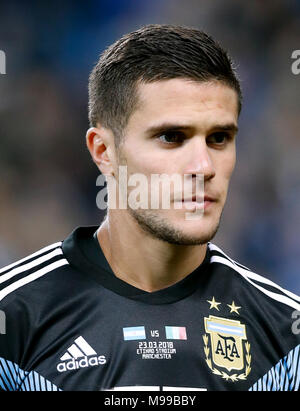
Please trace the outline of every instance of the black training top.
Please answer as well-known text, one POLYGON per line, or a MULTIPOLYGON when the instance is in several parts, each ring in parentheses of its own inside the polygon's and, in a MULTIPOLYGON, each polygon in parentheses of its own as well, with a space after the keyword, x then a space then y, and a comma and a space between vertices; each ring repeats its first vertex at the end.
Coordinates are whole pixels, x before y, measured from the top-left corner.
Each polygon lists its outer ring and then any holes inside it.
POLYGON ((49 246, 0 270, 0 389, 13 391, 80 390, 242 390, 298 390, 300 383, 300 311, 300 298, 232 260, 212 243, 208 244, 206 256, 202 264, 185 278, 172 286, 150 293, 136 288, 117 278, 111 269, 94 234, 97 227, 79 227, 65 240, 49 246))

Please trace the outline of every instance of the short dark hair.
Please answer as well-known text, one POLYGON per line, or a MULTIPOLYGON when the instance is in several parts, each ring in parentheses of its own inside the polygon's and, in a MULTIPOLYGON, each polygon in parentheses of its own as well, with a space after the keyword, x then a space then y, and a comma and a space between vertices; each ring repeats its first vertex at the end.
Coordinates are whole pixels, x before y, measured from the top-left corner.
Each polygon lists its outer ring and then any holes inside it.
POLYGON ((240 85, 231 59, 226 52, 212 37, 197 29, 181 26, 151 24, 125 35, 109 47, 102 53, 98 62, 92 70, 89 81, 89 119, 91 127, 95 127, 99 123, 113 131, 115 138, 119 138, 137 104, 137 86, 139 82, 146 83, 162 80, 177 78, 185 78, 197 81, 206 81, 217 80, 231 87, 237 92, 238 100, 238 113, 241 109, 242 97, 240 85))

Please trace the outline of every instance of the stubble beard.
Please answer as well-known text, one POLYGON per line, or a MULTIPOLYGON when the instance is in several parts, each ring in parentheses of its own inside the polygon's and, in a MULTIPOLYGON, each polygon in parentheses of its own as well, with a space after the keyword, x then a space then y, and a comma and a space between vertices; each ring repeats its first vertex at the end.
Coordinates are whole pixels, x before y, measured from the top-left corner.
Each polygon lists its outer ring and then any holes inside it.
POLYGON ((181 230, 175 227, 165 218, 150 210, 136 210, 129 208, 129 212, 130 214, 138 224, 142 230, 153 238, 172 244, 181 245, 189 245, 193 246, 198 245, 204 245, 213 239, 217 232, 220 224, 221 216, 208 232, 200 233, 196 236, 193 236, 186 234, 181 230))
MULTIPOLYGON (((222 210, 219 218, 207 233, 202 233, 196 236, 187 235, 181 230, 175 227, 164 217, 153 211, 154 210, 135 209, 128 207, 129 214, 130 214, 142 230, 153 238, 172 244, 181 245, 189 245, 193 246, 198 245, 205 245, 214 238, 218 230, 223 210, 222 210)), ((118 161, 119 165, 127 165, 126 157, 123 154, 121 149, 117 148, 118 161)), ((128 197, 127 199, 127 205, 128 203, 128 197)))

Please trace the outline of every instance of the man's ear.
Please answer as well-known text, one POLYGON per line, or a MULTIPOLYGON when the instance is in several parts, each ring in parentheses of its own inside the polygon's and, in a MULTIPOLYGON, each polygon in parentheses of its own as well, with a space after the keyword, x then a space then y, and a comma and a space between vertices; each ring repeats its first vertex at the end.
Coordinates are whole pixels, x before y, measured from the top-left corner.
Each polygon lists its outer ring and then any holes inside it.
POLYGON ((114 160, 114 155, 112 149, 114 145, 114 139, 113 135, 111 131, 100 126, 94 127, 87 130, 86 137, 86 143, 89 151, 93 160, 103 175, 114 175, 114 166, 113 168, 114 160))

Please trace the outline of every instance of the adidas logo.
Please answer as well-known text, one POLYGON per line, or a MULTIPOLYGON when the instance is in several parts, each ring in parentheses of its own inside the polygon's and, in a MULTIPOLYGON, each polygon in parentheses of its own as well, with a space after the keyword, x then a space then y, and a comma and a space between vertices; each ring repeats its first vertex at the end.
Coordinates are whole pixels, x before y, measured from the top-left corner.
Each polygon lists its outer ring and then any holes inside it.
POLYGON ((86 367, 93 366, 102 365, 106 363, 106 358, 104 355, 98 356, 94 349, 88 344, 82 336, 79 336, 74 342, 67 350, 67 352, 60 358, 61 362, 57 365, 57 370, 60 372, 64 372, 68 370, 73 370, 86 367))

